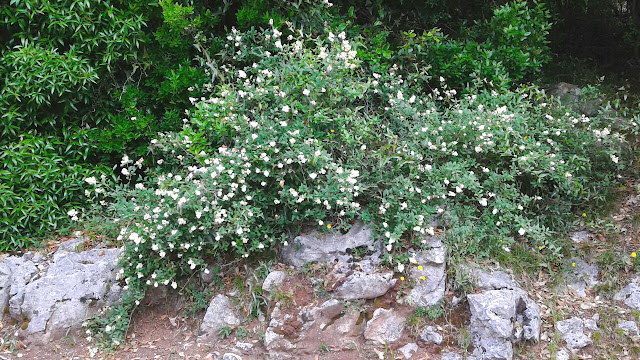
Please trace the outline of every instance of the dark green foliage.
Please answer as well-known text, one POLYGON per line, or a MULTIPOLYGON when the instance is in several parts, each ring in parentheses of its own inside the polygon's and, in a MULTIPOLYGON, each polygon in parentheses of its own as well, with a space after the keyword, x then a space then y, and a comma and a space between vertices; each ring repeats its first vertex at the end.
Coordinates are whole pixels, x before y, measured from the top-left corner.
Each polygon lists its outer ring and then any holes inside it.
POLYGON ((452 87, 460 89, 475 84, 487 84, 491 87, 503 88, 530 80, 541 71, 543 65, 550 60, 547 37, 550 26, 548 11, 539 3, 529 7, 526 1, 516 1, 497 8, 489 20, 476 23, 473 27, 465 30, 468 34, 460 40, 443 35, 439 29, 435 29, 418 36, 412 32, 404 33, 407 39, 400 53, 402 57, 410 62, 429 69, 428 72, 435 77, 443 76, 452 87))
POLYGON ((0 146, 0 252, 18 249, 33 245, 38 238, 53 229, 58 229, 69 221, 68 210, 80 208, 83 203, 84 178, 97 175, 97 171, 81 163, 86 156, 86 143, 78 136, 70 137, 64 141, 54 137, 40 137, 26 134, 19 141, 0 146))
MULTIPOLYGON (((535 79, 549 59, 548 33, 552 31, 553 49, 588 56, 593 49, 606 53, 608 48, 619 49, 614 54, 624 59, 637 59, 640 51, 640 6, 636 0, 614 2, 593 0, 584 1, 426 0, 333 1, 332 8, 313 0, 290 1, 242 0, 207 1, 203 0, 82 0, 8 0, 0 5, 0 139, 2 178, 0 204, 10 204, 3 208, 1 249, 17 249, 64 225, 68 219, 65 213, 71 206, 79 206, 83 191, 81 174, 89 174, 98 166, 112 167, 124 153, 137 158, 149 154, 148 142, 159 133, 179 130, 192 107, 192 99, 200 99, 226 75, 221 66, 237 62, 226 54, 223 42, 232 28, 269 27, 270 20, 288 36, 291 28, 321 35, 328 28, 348 32, 350 37, 362 39, 357 56, 373 69, 386 69, 395 62, 431 79, 429 86, 438 86, 441 75, 452 88, 459 90, 469 87, 508 88, 535 79), (556 26, 550 31, 549 9, 556 26)), ((209 140, 229 135, 227 126, 206 119, 213 127, 209 140)))

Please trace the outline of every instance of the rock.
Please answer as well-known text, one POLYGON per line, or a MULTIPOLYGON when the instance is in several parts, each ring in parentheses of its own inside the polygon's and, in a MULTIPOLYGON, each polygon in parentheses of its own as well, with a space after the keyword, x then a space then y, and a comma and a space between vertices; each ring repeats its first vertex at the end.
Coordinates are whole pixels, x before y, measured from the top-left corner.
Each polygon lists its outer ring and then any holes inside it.
POLYGON ((382 247, 382 243, 374 241, 371 236, 372 232, 371 228, 358 221, 352 227, 347 234, 343 235, 335 231, 325 234, 314 232, 311 234, 298 236, 288 245, 283 248, 282 255, 285 261, 297 268, 301 268, 307 263, 313 263, 328 264, 336 262, 347 268, 354 262, 354 258, 349 252, 355 249, 364 247, 370 254, 365 256, 357 262, 362 266, 362 271, 372 271, 381 261, 382 247))
POLYGON ((633 321, 620 321, 617 327, 622 330, 627 334, 631 336, 640 336, 640 332, 638 328, 638 325, 633 321))
POLYGON ((6 259, 4 263, 7 264, 11 272, 9 299, 9 311, 16 320, 23 320, 20 316, 22 312, 21 307, 24 296, 24 289, 33 276, 37 274, 38 270, 33 262, 29 260, 24 256, 20 258, 13 256, 6 259))
POLYGON ((372 299, 384 295, 395 285, 396 281, 393 277, 393 273, 389 272, 382 274, 369 274, 362 272, 355 272, 347 278, 347 279, 343 284, 338 287, 334 294, 336 298, 350 301, 360 299, 372 299))
POLYGON ((220 328, 227 327, 236 326, 240 324, 240 319, 235 314, 231 303, 228 297, 224 295, 218 294, 211 301, 208 307, 200 328, 201 335, 212 337, 217 337, 220 328))
POLYGON ((275 291, 283 284, 287 277, 286 273, 282 271, 273 271, 268 274, 263 283, 262 288, 264 291, 271 292, 275 291))
POLYGON ((513 359, 513 343, 527 340, 538 341, 540 334, 540 313, 538 305, 528 297, 525 291, 518 287, 511 277, 502 272, 486 273, 478 269, 472 269, 471 273, 476 280, 479 288, 486 290, 480 293, 467 295, 471 316, 469 328, 475 348, 474 356, 483 359, 513 359))
POLYGON ((353 344, 361 341, 364 325, 359 310, 355 307, 348 308, 342 300, 330 299, 319 305, 310 302, 306 307, 291 307, 279 302, 274 307, 270 315, 269 324, 265 332, 264 345, 269 355, 264 358, 275 359, 302 359, 313 358, 320 343, 333 351, 348 350, 352 348, 353 344))
POLYGON ((443 339, 442 335, 438 333, 434 327, 432 326, 426 326, 420 333, 419 337, 421 341, 438 345, 442 343, 443 339))
POLYGON ((235 345, 235 347, 244 351, 248 351, 252 349, 253 349, 254 345, 251 343, 241 342, 237 342, 235 345))
POLYGON ((640 275, 634 279, 614 296, 614 300, 623 302, 628 306, 633 309, 640 310, 640 275))
POLYGON ((489 290, 512 289, 519 289, 518 285, 509 274, 500 271, 486 272, 480 269, 474 268, 467 268, 467 270, 474 283, 475 287, 479 290, 489 290))
POLYGON ((574 102, 578 100, 581 94, 581 90, 579 86, 563 82, 559 82, 554 88, 549 91, 550 95, 558 98, 563 104, 565 103, 574 102))
POLYGON ((81 252, 83 249, 84 244, 88 241, 89 241, 89 239, 83 238, 77 238, 67 241, 66 241, 60 244, 56 252, 81 252))
POLYGON ((12 274, 10 266, 4 261, 0 263, 0 309, 3 314, 6 309, 9 303, 11 286, 11 274, 12 274))
POLYGON ((580 297, 586 297, 586 290, 591 288, 598 283, 598 268, 596 264, 590 264, 581 259, 574 259, 575 267, 572 267, 572 272, 568 274, 568 287, 575 291, 580 297))
POLYGON ((277 303, 271 313, 270 321, 264 337, 264 346, 269 351, 288 351, 296 347, 289 340, 285 339, 283 328, 288 320, 292 319, 292 315, 282 311, 280 303, 277 303))
POLYGON ((63 243, 55 253, 47 270, 36 278, 31 278, 38 272, 34 262, 42 261, 41 257, 24 255, 28 260, 6 259, 14 262, 11 266, 12 280, 9 304, 11 317, 20 321, 28 320, 27 334, 43 333, 56 336, 63 334, 69 329, 79 327, 83 321, 90 317, 103 306, 115 303, 123 293, 116 280, 117 266, 122 249, 96 249, 74 253, 81 242, 72 240, 70 244, 63 243))
POLYGON ((565 349, 562 349, 557 352, 555 360, 571 360, 571 356, 569 352, 565 349))
POLYGON ((585 334, 585 324, 583 319, 576 317, 574 317, 569 319, 557 322, 555 325, 557 331, 561 338, 565 341, 568 348, 574 350, 580 349, 589 345, 592 343, 590 331, 585 334))
POLYGON ((442 352, 441 355, 440 360, 463 360, 462 356, 459 354, 452 352, 442 352))
POLYGON ((581 90, 578 86, 560 81, 554 88, 550 90, 550 95, 557 98, 561 104, 568 107, 577 112, 579 112, 588 116, 592 116, 597 115, 603 100, 601 98, 593 99, 583 99, 581 90))
POLYGON ((239 355, 232 353, 226 353, 219 359, 222 360, 242 360, 242 359, 239 355))
POLYGON ((390 344, 400 339, 405 326, 405 318, 399 315, 395 310, 379 308, 374 311, 372 318, 367 322, 364 334, 365 339, 374 342, 381 344, 390 344))
POLYGON ((590 239, 591 235, 592 234, 588 231, 578 231, 580 232, 575 232, 571 234, 570 239, 575 243, 582 243, 586 242, 590 239))
POLYGON ((444 296, 446 281, 446 261, 445 263, 446 250, 445 246, 438 237, 430 237, 427 241, 431 248, 412 255, 416 258, 417 265, 411 268, 411 276, 417 285, 411 291, 409 297, 411 302, 417 306, 426 307, 432 306, 439 302, 444 296), (422 267, 421 270, 418 266, 422 267))
POLYGON ((414 353, 418 351, 418 347, 417 344, 413 343, 408 343, 399 349, 399 350, 403 355, 405 359, 411 359, 414 353))

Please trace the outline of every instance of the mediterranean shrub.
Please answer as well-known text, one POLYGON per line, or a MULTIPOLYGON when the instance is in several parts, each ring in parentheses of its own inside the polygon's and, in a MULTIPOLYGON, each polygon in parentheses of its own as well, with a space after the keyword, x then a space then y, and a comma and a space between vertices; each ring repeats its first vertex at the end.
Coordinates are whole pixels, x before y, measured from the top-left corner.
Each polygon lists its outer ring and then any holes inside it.
POLYGON ((206 96, 192 99, 193 107, 183 118, 185 125, 181 132, 165 132, 151 142, 152 155, 146 159, 123 157, 117 170, 126 181, 116 185, 99 178, 87 178, 96 212, 108 216, 121 227, 117 240, 125 246, 120 275, 127 293, 121 304, 106 310, 103 316, 88 324, 88 335, 106 345, 123 343, 129 316, 148 288, 165 285, 176 289, 184 279, 207 269, 207 261, 227 253, 243 258, 286 244, 304 223, 327 229, 346 230, 357 217, 372 225, 376 237, 385 243, 388 262, 402 272, 411 264, 406 248, 423 246, 425 236, 444 230, 453 252, 483 256, 509 250, 515 242, 530 243, 555 253, 560 251, 554 237, 576 208, 601 198, 625 163, 625 140, 599 117, 589 118, 552 105, 537 88, 498 91, 478 90, 462 96, 447 85, 447 80, 391 61, 365 66, 357 55, 360 44, 347 38, 346 32, 312 35, 290 26, 272 27, 266 30, 231 31, 226 38, 225 53, 217 56, 229 59, 220 69, 223 75, 206 96), (426 83, 439 84, 426 92, 426 83))
POLYGON ((92 176, 98 178, 101 173, 92 166, 86 166, 83 162, 86 156, 86 145, 81 138, 75 136, 64 142, 55 137, 41 137, 28 134, 22 136, 19 141, 0 146, 0 251, 14 251, 37 244, 40 238, 54 230, 60 230, 69 223, 70 218, 76 219, 77 208, 84 206, 86 198, 83 196, 85 179, 92 176))
POLYGON ((449 86, 460 89, 479 84, 492 88, 514 87, 523 82, 532 80, 541 70, 544 64, 550 60, 547 36, 551 25, 549 14, 541 2, 530 6, 523 0, 508 3, 494 10, 493 15, 489 20, 477 23, 471 27, 467 28, 456 38, 443 35, 439 29, 434 29, 419 36, 411 31, 405 33, 406 40, 398 55, 408 63, 429 68, 432 75, 445 77, 449 86))

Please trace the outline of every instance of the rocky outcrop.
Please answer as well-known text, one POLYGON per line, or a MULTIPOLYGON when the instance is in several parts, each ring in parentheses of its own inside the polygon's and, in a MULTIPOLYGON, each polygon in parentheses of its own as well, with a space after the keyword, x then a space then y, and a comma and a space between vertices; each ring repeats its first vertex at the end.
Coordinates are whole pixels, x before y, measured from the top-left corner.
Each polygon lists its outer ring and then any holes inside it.
POLYGON ((572 109, 573 110, 588 116, 593 116, 597 115, 603 100, 601 98, 591 99, 584 99, 581 88, 573 84, 561 82, 551 89, 550 89, 549 94, 559 100, 561 104, 572 109))
POLYGON ((378 308, 374 312, 372 318, 367 322, 364 334, 365 339, 374 343, 381 344, 389 344, 395 342, 400 339, 404 330, 406 318, 393 309, 378 308))
POLYGON ((362 334, 363 324, 359 323, 360 312, 352 309, 348 309, 342 301, 331 299, 318 306, 312 305, 308 308, 296 309, 289 308, 281 303, 277 303, 270 315, 269 324, 264 336, 264 345, 268 352, 270 359, 294 359, 307 358, 322 345, 327 348, 335 350, 346 349, 355 342, 362 334))
POLYGON ((298 236, 289 244, 283 248, 282 255, 283 259, 289 264, 299 269, 308 263, 330 264, 335 263, 346 269, 350 267, 355 260, 352 252, 358 248, 367 253, 358 260, 358 267, 363 271, 370 271, 376 268, 381 261, 382 247, 382 243, 374 241, 371 228, 358 221, 352 227, 347 233, 343 235, 338 232, 333 231, 327 234, 323 234, 318 232, 313 232, 307 235, 302 235, 298 236))
POLYGON ((393 277, 393 272, 388 272, 381 274, 369 274, 362 272, 355 272, 349 276, 343 284, 338 287, 334 294, 336 298, 345 300, 372 299, 384 295, 395 285, 396 281, 393 277))
POLYGON ((538 305, 506 274, 501 272, 488 273, 478 269, 471 269, 470 272, 480 290, 485 291, 475 294, 468 294, 467 298, 471 312, 470 329, 475 350, 473 355, 479 359, 502 359, 511 360, 513 356, 513 343, 527 340, 538 341, 540 332, 540 313, 538 305))
POLYGON ((622 302, 629 307, 640 311, 640 275, 634 279, 614 296, 614 300, 622 302))
POLYGON ((240 324, 240 319, 235 315, 233 307, 228 297, 224 295, 219 294, 212 299, 208 307, 200 328, 200 334, 207 337, 216 338, 218 335, 218 331, 222 328, 236 326, 240 324))
POLYGON ((555 325, 557 332, 564 341, 569 349, 574 350, 578 350, 592 344, 591 332, 597 330, 597 325, 595 319, 583 319, 578 317, 574 317, 569 319, 557 322, 555 325))
POLYGON ((262 290, 269 292, 274 292, 284 283, 287 278, 287 274, 282 271, 271 271, 267 276, 264 281, 262 285, 262 290))
POLYGON ((572 263, 573 265, 571 271, 567 276, 568 282, 567 286, 575 292, 579 297, 587 297, 587 290, 598 284, 598 276, 599 270, 597 265, 588 263, 581 259, 574 259, 572 263))
POLYGON ((57 337, 70 329, 80 327, 81 323, 98 311, 101 307, 115 303, 123 293, 116 279, 117 266, 122 249, 96 249, 77 252, 85 240, 75 239, 61 245, 50 260, 30 252, 20 257, 13 256, 4 259, 0 265, 0 304, 4 309, 9 308, 10 317, 22 322, 27 335, 40 334, 57 337))
POLYGON ((439 237, 431 237, 426 240, 428 248, 412 255, 416 260, 416 264, 410 269, 411 277, 416 284, 409 294, 410 302, 417 306, 424 307, 429 307, 438 303, 444 296, 446 281, 446 248, 439 237))
POLYGON ((417 344, 413 343, 408 343, 399 349, 399 352, 403 355, 405 359, 411 359, 414 353, 418 351, 419 348, 418 348, 417 344))
POLYGON ((437 331, 435 327, 431 326, 425 326, 419 335, 420 340, 427 343, 432 343, 437 345, 441 344, 443 340, 443 336, 438 332, 437 331))

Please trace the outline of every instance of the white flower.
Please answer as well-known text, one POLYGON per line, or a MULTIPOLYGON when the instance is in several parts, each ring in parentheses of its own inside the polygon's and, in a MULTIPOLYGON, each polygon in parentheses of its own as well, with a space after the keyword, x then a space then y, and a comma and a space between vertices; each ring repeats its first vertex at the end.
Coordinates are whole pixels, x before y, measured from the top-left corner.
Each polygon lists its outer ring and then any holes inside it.
POLYGON ((612 161, 617 164, 619 160, 620 159, 616 156, 612 154, 610 156, 612 161))
POLYGON ((96 185, 97 183, 97 182, 96 178, 92 176, 93 177, 86 178, 85 181, 86 182, 91 185, 96 185))
POLYGON ((144 190, 145 186, 144 188, 144 184, 140 183, 137 183, 135 186, 136 189, 140 190, 144 190))
POLYGON ((482 198, 479 202, 481 206, 482 205, 484 207, 485 207, 489 204, 488 203, 486 198, 482 198))
POLYGON ((521 227, 518 231, 518 232, 522 237, 526 232, 526 230, 522 228, 521 227))
POLYGON ((241 78, 245 78, 247 77, 246 73, 242 70, 239 70, 238 77, 241 78))
POLYGON ((397 267, 398 271, 399 272, 403 272, 405 268, 404 264, 399 263, 397 267))
POLYGON ((288 113, 290 111, 290 107, 288 105, 284 105, 282 108, 282 111, 286 113, 288 113))
POLYGON ((127 170, 129 169, 123 168, 121 171, 122 174, 126 176, 130 175, 130 172, 127 170))
POLYGON ((309 96, 310 92, 308 89, 304 89, 303 91, 303 95, 308 96, 309 96))
POLYGON ((316 179, 317 175, 317 173, 310 173, 309 176, 312 180, 316 179))

